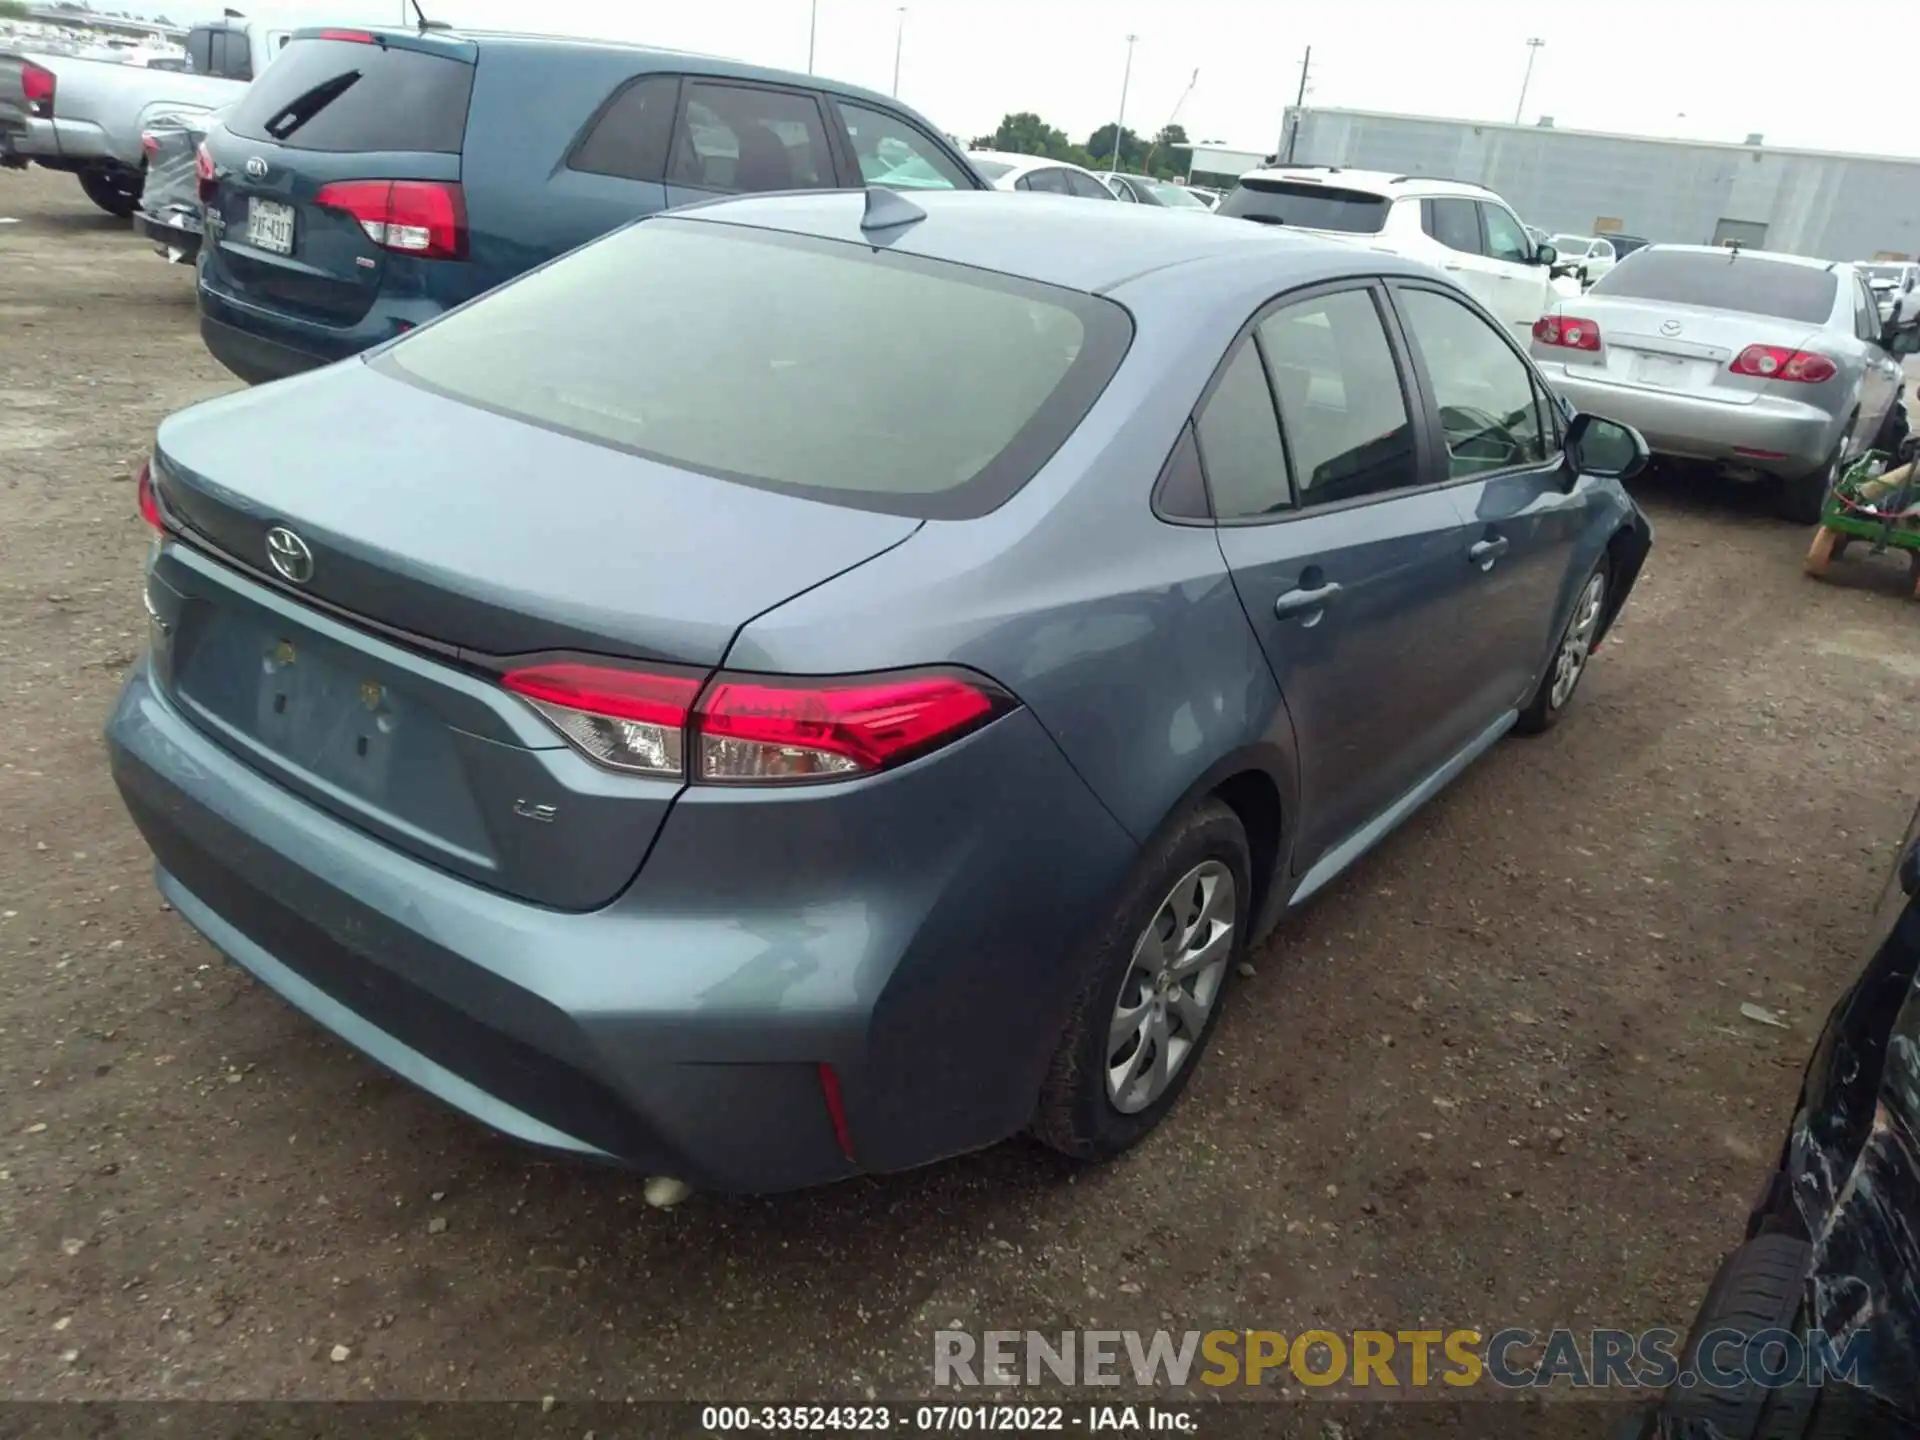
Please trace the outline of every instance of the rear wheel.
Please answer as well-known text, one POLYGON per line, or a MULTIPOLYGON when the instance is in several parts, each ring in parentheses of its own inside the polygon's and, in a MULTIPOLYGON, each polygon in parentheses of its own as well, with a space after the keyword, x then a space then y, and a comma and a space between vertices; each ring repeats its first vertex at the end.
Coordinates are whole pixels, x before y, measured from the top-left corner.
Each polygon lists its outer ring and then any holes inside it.
POLYGON ((1896 400, 1882 421, 1870 448, 1883 453, 1890 457, 1897 457, 1901 445, 1909 431, 1909 422, 1904 401, 1896 400))
POLYGON ((1221 1000, 1244 951, 1250 916, 1251 868, 1247 838, 1239 819, 1221 801, 1210 799, 1196 806, 1158 840, 1136 868, 1117 909, 1087 957, 1084 979, 1042 1089, 1031 1130, 1043 1143, 1076 1159, 1097 1160, 1117 1155, 1143 1139, 1169 1111, 1198 1063, 1222 1007, 1221 1000))
POLYGON ((78 177, 81 187, 89 200, 108 214, 121 218, 130 218, 137 208, 142 186, 140 176, 119 171, 94 170, 80 172, 78 177))
POLYGON ((1844 441, 1821 467, 1803 476, 1781 479, 1776 497, 1776 512, 1781 518, 1797 524, 1818 524, 1827 498, 1841 471, 1844 447, 1844 441))

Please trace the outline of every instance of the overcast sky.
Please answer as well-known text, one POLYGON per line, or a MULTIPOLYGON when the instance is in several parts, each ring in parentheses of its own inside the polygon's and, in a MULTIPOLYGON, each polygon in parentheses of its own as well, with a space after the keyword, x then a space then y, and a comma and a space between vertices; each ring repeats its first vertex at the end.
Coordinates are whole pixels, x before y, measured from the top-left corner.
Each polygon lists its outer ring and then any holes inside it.
MULTIPOLYGON (((1034 110, 1079 141, 1118 111, 1130 32, 1138 35, 1126 105, 1127 125, 1148 132, 1177 116, 1194 139, 1271 150, 1299 80, 1300 55, 1314 47, 1308 104, 1511 121, 1533 37, 1542 39, 1524 109, 1527 123, 1549 114, 1559 126, 1736 141, 1757 130, 1773 144, 1897 154, 1920 152, 1898 95, 1876 104, 1869 63, 1897 8, 1839 0, 1814 8, 1789 4, 1734 7, 1694 0, 1534 0, 1348 0, 1334 4, 1273 0, 910 0, 903 18, 895 0, 817 0, 816 69, 885 92, 892 88, 896 29, 903 19, 900 95, 942 127, 965 138, 989 131, 1007 111, 1034 110), (1199 82, 1180 104, 1195 69, 1199 82)), ((638 40, 797 69, 807 67, 810 0, 421 0, 430 17, 460 24, 638 40)), ((223 2, 251 14, 317 14, 308 0, 146 0, 177 19, 218 13, 223 2)), ((329 19, 392 22, 404 0, 340 0, 321 11, 329 19)))

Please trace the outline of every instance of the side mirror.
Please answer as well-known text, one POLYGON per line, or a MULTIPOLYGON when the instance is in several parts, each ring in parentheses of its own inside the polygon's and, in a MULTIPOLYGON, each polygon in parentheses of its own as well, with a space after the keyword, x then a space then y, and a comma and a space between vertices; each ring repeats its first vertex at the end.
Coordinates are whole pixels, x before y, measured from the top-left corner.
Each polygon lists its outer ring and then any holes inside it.
POLYGON ((1558 263, 1559 257, 1556 247, 1549 243, 1541 243, 1536 248, 1533 262, 1550 267, 1558 263))
POLYGON ((1566 449, 1576 474, 1585 474, 1608 479, 1629 480, 1643 471, 1651 458, 1645 439, 1633 427, 1586 413, 1575 414, 1567 432, 1566 449))

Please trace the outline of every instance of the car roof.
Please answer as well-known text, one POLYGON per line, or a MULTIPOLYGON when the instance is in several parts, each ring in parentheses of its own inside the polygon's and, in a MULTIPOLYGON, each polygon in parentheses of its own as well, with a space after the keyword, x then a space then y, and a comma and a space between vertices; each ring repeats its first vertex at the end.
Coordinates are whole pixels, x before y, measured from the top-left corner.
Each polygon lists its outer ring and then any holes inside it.
POLYGON ((1380 170, 1368 170, 1326 165, 1296 165, 1261 167, 1245 173, 1242 180, 1277 180, 1313 184, 1328 184, 1338 188, 1368 192, 1384 196, 1414 196, 1468 194, 1498 199, 1496 193, 1478 183, 1431 176, 1409 175, 1380 170))
MULTIPOLYGON (((925 218, 886 234, 883 247, 1091 293, 1103 293, 1146 275, 1197 262, 1247 260, 1270 277, 1292 264, 1307 279, 1307 272, 1427 273, 1425 268, 1341 239, 1288 232, 1246 222, 1204 226, 1154 207, 1094 205, 1073 197, 1004 192, 873 192, 903 199, 924 212, 925 218)), ((670 216, 753 227, 870 245, 876 241, 860 228, 867 201, 865 192, 808 191, 729 197, 676 210, 670 216)))
MULTIPOLYGON (((376 34, 401 35, 411 39, 466 44, 490 53, 535 55, 573 52, 614 53, 633 58, 636 71, 653 69, 754 80, 821 91, 876 104, 893 111, 911 114, 919 113, 896 98, 869 89, 813 74, 749 64, 725 57, 637 42, 446 25, 421 32, 411 28, 372 25, 344 27, 376 34)), ((322 30, 342 27, 305 25, 293 28, 299 38, 316 38, 322 30)))
POLYGON ((1009 176, 1042 168, 1062 168, 1088 174, 1094 173, 1072 162, 1055 159, 1047 156, 1012 152, 970 149, 966 153, 970 159, 984 160, 1010 167, 1009 176))

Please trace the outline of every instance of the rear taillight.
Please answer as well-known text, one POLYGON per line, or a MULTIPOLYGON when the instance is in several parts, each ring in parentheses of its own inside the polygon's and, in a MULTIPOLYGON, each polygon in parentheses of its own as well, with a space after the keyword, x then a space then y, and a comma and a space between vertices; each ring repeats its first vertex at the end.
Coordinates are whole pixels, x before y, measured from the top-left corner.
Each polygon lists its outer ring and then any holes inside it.
POLYGON ((204 202, 210 202, 214 198, 216 190, 217 172, 211 153, 204 141, 196 147, 195 166, 199 198, 204 202))
POLYGON ((164 530, 164 522, 153 483, 150 462, 143 462, 137 478, 137 502, 141 518, 157 531, 164 530))
POLYGON ((31 114, 39 118, 47 118, 52 115, 56 89, 56 77, 52 72, 33 62, 25 62, 22 67, 20 82, 23 94, 31 114))
POLYGON ((1820 383, 1832 378, 1837 372, 1833 361, 1821 353, 1761 344, 1747 346, 1729 366, 1732 373, 1770 380, 1782 380, 1803 383, 1820 383))
POLYGON ((159 138, 151 132, 143 132, 141 136, 141 148, 144 155, 149 162, 158 155, 160 148, 159 138))
POLYGON ((1532 330, 1533 338, 1545 345, 1597 353, 1600 347, 1600 331, 1596 323, 1588 319, 1562 315, 1546 315, 1535 321, 1532 330))
POLYGON ((314 198, 317 205, 344 211, 354 217, 372 242, 388 250, 433 259, 461 259, 466 255, 466 219, 461 188, 457 183, 407 180, 352 180, 324 184, 314 198))
POLYGON ((511 671, 502 677, 505 687, 524 698, 583 755, 614 770, 717 784, 772 784, 844 778, 891 768, 951 743, 1013 707, 1012 698, 982 677, 942 669, 834 679, 775 677, 721 673, 705 684, 690 673, 619 668, 562 661, 511 671))

